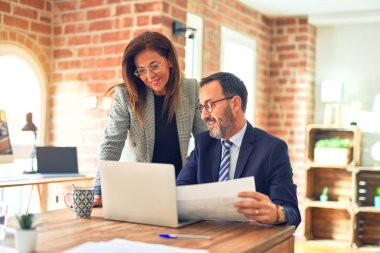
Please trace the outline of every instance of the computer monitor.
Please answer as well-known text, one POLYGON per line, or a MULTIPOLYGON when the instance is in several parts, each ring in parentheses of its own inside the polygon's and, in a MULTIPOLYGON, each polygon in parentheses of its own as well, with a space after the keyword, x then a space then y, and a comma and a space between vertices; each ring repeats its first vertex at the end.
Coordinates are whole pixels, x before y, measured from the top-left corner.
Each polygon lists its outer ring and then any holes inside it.
POLYGON ((13 153, 11 145, 9 133, 8 124, 5 111, 0 109, 0 163, 9 163, 13 162, 13 153))

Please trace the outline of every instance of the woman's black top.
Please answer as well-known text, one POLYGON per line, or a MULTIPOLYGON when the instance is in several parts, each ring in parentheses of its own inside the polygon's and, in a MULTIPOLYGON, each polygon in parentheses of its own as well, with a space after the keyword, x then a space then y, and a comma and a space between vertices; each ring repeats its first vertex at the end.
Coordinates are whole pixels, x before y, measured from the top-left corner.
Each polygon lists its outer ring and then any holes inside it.
POLYGON ((163 112, 164 100, 165 96, 160 96, 154 95, 155 111, 155 140, 152 163, 163 163, 174 164, 177 177, 182 167, 182 162, 179 143, 178 134, 175 114, 169 123, 168 121, 168 109, 163 112))

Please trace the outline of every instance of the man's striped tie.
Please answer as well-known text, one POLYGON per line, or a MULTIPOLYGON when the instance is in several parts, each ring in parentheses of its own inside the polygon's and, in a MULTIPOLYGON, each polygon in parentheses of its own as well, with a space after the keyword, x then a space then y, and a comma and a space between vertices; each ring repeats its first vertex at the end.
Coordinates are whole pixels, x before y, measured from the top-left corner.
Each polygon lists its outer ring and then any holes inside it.
POLYGON ((224 146, 224 150, 221 161, 219 173, 219 182, 226 181, 228 178, 229 171, 230 165, 230 149, 233 144, 233 143, 228 140, 226 141, 222 141, 222 145, 224 146))

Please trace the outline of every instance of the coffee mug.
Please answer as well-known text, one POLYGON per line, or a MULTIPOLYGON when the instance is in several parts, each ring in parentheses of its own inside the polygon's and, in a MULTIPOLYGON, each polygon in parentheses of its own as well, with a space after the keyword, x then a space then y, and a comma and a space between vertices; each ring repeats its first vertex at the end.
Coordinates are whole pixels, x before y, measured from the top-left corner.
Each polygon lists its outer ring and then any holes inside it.
POLYGON ((71 209, 75 214, 77 218, 87 218, 91 216, 94 200, 94 188, 76 187, 72 190, 72 193, 66 193, 64 196, 64 201, 67 207, 71 208, 71 209), (72 201, 70 202, 73 204, 69 204, 66 200, 68 196, 71 196, 72 201))

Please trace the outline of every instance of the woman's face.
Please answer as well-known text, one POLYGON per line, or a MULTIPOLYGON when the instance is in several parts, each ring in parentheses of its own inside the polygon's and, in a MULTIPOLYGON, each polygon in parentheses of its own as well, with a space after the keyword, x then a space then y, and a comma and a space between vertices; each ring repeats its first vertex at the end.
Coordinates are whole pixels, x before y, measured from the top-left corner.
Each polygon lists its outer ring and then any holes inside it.
POLYGON ((170 73, 170 64, 167 59, 156 52, 148 49, 146 49, 135 56, 134 62, 136 67, 135 75, 139 77, 149 88, 153 90, 154 94, 159 95, 166 95, 166 87, 169 79, 170 73))

